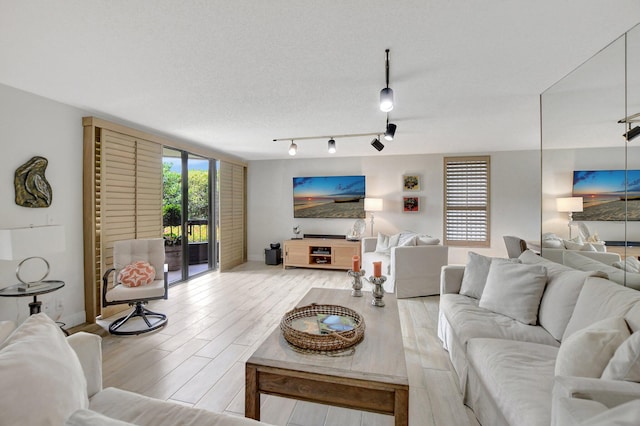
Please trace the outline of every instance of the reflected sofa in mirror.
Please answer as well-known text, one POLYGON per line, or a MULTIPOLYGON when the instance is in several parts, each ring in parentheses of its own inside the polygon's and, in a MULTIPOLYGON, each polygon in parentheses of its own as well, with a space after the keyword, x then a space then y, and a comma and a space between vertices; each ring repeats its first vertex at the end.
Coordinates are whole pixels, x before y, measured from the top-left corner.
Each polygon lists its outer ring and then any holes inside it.
MULTIPOLYGON (((568 212, 558 211, 556 199, 582 195, 584 209, 573 213, 574 222, 580 221, 599 239, 607 242, 606 247, 607 252, 619 253, 622 261, 617 267, 623 270, 627 267, 626 256, 640 256, 640 220, 627 220, 629 209, 640 209, 640 199, 633 199, 633 191, 640 191, 640 183, 628 180, 626 170, 640 170, 640 137, 630 141, 623 135, 630 129, 640 124, 640 26, 636 26, 613 42, 541 94, 541 209, 542 242, 551 235, 556 236, 574 249, 581 248, 570 244, 583 244, 584 250, 594 250, 577 237, 577 222, 570 226, 568 212), (622 171, 623 178, 607 196, 600 199, 588 191, 578 194, 574 193, 574 171, 598 171, 613 170, 622 171), (606 206, 608 210, 620 210, 619 215, 598 216, 606 220, 593 220, 593 206, 601 204, 599 209, 604 210, 606 201, 613 203, 606 206), (634 114, 639 114, 636 118, 629 120, 634 114)), ((598 188, 592 184, 593 193, 598 193, 598 188)), ((593 174, 581 174, 582 178, 587 178, 593 174)))

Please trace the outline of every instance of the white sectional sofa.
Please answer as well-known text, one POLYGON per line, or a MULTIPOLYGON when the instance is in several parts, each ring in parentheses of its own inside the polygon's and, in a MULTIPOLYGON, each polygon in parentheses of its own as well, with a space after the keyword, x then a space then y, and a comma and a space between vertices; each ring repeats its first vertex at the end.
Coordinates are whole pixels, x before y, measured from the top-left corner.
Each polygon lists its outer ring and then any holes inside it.
POLYGON ((405 298, 434 295, 439 294, 440 288, 440 268, 448 263, 448 247, 439 244, 439 240, 424 236, 420 239, 418 235, 414 233, 413 243, 409 240, 402 241, 400 245, 393 245, 385 250, 380 250, 378 242, 380 237, 366 237, 361 240, 361 261, 362 267, 367 273, 366 278, 372 274, 372 261, 382 261, 382 272, 387 278, 384 284, 385 291, 396 294, 396 298, 405 298))
POLYGON ((550 425, 581 424, 600 415, 610 419, 614 414, 605 412, 617 410, 637 421, 640 416, 639 405, 626 403, 640 398, 640 335, 640 303, 640 293, 600 277, 597 272, 579 271, 547 260, 528 250, 520 256, 520 263, 509 263, 507 259, 494 260, 470 253, 468 265, 452 265, 443 267, 442 272, 438 334, 449 355, 457 375, 465 404, 471 408, 482 425, 550 425), (637 371, 637 378, 619 372, 621 364, 627 373, 637 371), (635 362, 629 351, 637 350, 635 362))
POLYGON ((0 425, 59 425, 82 426, 167 425, 248 426, 266 424, 242 417, 232 416, 184 406, 151 398, 114 388, 102 389, 102 363, 101 340, 99 336, 82 332, 74 334, 66 338, 56 325, 44 312, 30 317, 16 329, 14 323, 6 321, 0 323, 0 425))

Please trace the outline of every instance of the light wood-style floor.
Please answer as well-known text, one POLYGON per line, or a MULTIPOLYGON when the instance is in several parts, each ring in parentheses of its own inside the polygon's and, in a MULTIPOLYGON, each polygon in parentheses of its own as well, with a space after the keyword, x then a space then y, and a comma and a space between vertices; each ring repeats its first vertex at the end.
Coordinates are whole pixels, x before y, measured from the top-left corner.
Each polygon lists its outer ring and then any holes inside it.
MULTIPOLYGON (((311 287, 350 288, 350 282, 345 272, 307 269, 284 269, 280 266, 270 266, 257 262, 249 262, 225 273, 213 272, 171 288, 168 299, 151 303, 150 309, 168 314, 169 324, 157 332, 139 336, 113 336, 98 329, 103 338, 103 361, 104 387, 112 386, 187 405, 240 416, 244 416, 244 363, 272 329, 277 327, 283 314, 294 306, 311 287)), ((403 339, 410 384, 410 425, 477 425, 475 417, 462 403, 449 359, 436 335, 438 304, 439 297, 399 299, 403 339)), ((262 396, 262 420, 275 425, 300 426, 393 425, 393 417, 268 396, 262 396)), ((105 329, 110 321, 99 321, 105 329)))

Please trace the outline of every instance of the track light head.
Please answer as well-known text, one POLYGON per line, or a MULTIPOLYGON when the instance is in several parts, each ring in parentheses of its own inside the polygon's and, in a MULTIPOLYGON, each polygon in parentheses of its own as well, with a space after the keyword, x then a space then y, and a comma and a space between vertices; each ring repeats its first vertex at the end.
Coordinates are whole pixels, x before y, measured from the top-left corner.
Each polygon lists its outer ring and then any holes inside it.
POLYGON ((391 141, 395 138, 394 137, 397 127, 396 125, 392 123, 388 123, 386 129, 384 136, 385 140, 390 141, 391 141))
POLYGON ((380 141, 378 137, 377 137, 373 139, 371 143, 372 146, 379 151, 382 151, 384 147, 384 146, 380 141))
POLYGON ((380 91, 380 110, 384 112, 388 112, 392 110, 394 106, 393 95, 393 90, 389 86, 389 49, 385 49, 385 75, 386 87, 380 91))
POLYGON ((386 87, 381 90, 380 95, 380 110, 384 112, 388 112, 392 110, 394 106, 393 101, 393 89, 386 87))
POLYGON ((640 136, 640 126, 637 126, 631 129, 623 135, 627 141, 630 141, 639 136, 640 136))
POLYGON ((328 142, 328 151, 330 154, 334 154, 336 151, 336 143, 334 139, 332 137, 328 142))
POLYGON ((289 148, 288 152, 290 156, 295 156, 297 152, 297 145, 292 141, 289 148))

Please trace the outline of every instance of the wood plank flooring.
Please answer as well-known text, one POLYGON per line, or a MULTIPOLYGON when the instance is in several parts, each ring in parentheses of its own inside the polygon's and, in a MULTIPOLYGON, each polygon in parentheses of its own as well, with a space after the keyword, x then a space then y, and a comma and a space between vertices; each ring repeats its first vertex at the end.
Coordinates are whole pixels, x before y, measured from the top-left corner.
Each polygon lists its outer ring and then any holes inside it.
MULTIPOLYGON (((270 331, 277 327, 283 314, 294 306, 311 287, 350 288, 350 282, 345 272, 307 269, 284 269, 280 266, 270 266, 257 262, 248 262, 226 273, 212 272, 170 288, 169 299, 150 303, 149 309, 169 315, 168 325, 157 332, 139 336, 113 336, 104 331, 113 318, 97 322, 102 328, 94 326, 92 330, 103 335, 103 365, 104 387, 113 386, 181 404, 240 416, 244 416, 244 364, 270 331)), ((410 384, 410 424, 416 426, 429 425, 477 425, 475 417, 463 404, 453 376, 451 364, 436 335, 439 297, 399 299, 401 326, 410 384)), ((298 426, 393 425, 393 417, 269 396, 263 396, 261 403, 262 420, 275 425, 298 426)))

